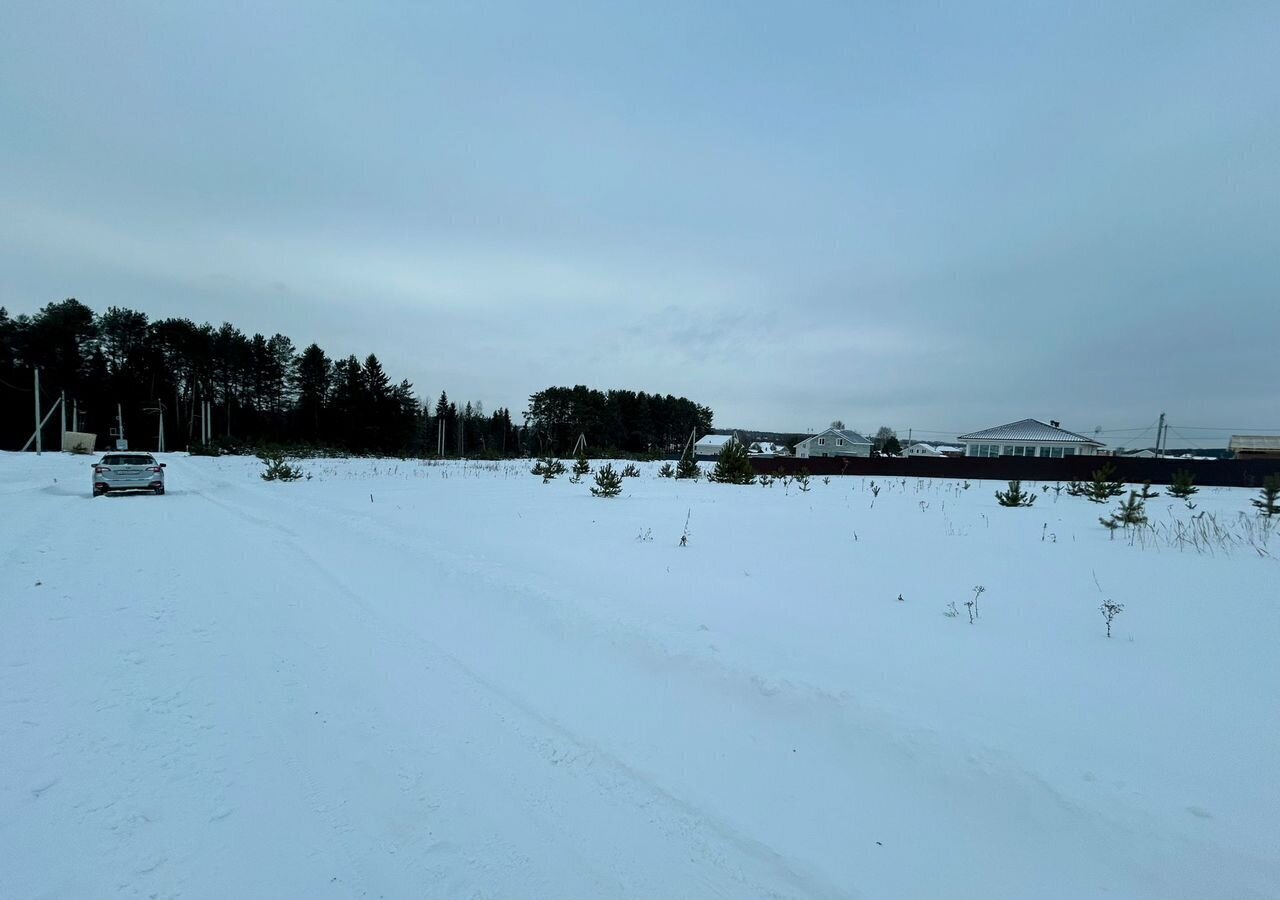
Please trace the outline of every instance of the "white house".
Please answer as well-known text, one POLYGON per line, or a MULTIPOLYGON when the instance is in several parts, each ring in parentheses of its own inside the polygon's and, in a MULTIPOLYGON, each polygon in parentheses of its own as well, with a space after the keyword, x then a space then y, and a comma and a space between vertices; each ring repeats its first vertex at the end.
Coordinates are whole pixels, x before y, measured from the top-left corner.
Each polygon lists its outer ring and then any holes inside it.
POLYGON ((921 442, 917 442, 909 446, 906 451, 906 455, 910 457, 928 457, 935 458, 964 456, 964 448, 946 445, 932 445, 921 442))
POLYGON ((694 446, 694 457, 700 459, 712 459, 717 458, 726 445, 739 443, 736 435, 731 435, 708 434, 699 439, 694 446))
POLYGON ((1055 458, 1077 455, 1097 455, 1103 445, 1099 442, 1061 428, 1057 422, 1046 423, 1029 418, 1015 422, 959 436, 956 440, 965 446, 965 455, 971 457, 1028 456, 1055 458))
POLYGON ((787 451, 786 446, 767 441, 756 441, 749 445, 748 450, 750 456, 760 458, 771 458, 787 455, 787 451))
POLYGON ((799 458, 848 456, 859 457, 869 457, 873 446, 872 441, 853 431, 846 429, 838 429, 833 427, 809 437, 797 444, 795 448, 795 457, 799 458))

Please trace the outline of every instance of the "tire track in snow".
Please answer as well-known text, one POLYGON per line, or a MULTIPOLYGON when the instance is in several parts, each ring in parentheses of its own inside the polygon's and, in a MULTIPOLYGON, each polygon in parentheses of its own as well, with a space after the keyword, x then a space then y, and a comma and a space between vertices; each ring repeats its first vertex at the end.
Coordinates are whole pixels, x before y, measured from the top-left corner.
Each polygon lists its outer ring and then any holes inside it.
MULTIPOLYGON (((286 545, 312 571, 320 574, 369 620, 379 623, 381 639, 397 644, 410 657, 426 652, 437 665, 444 663, 455 672, 455 690, 460 683, 491 718, 546 763, 558 766, 564 758, 591 760, 580 768, 609 802, 625 809, 640 810, 664 834, 666 842, 692 843, 706 862, 734 887, 725 886, 726 896, 852 897, 857 895, 805 872, 766 845, 743 834, 710 812, 665 790, 646 774, 582 735, 571 730, 481 674, 433 640, 407 632, 362 597, 332 566, 309 548, 302 537, 278 520, 250 512, 222 497, 195 490, 200 497, 251 524, 282 536, 286 545), (758 871, 753 879, 734 869, 734 863, 752 859, 758 871), (665 811, 656 819, 651 811, 657 807, 665 811), (765 883, 784 886, 785 895, 765 883)), ((545 811, 525 809, 546 820, 545 811)), ((326 510, 312 510, 334 519, 335 514, 326 510)), ((555 818, 546 821, 548 827, 554 826, 555 818)))

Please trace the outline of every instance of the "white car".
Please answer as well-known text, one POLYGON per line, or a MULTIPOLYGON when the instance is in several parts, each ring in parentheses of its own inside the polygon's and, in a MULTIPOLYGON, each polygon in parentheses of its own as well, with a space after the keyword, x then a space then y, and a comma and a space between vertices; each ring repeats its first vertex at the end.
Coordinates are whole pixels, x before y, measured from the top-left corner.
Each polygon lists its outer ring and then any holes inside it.
POLYGON ((162 496, 165 492, 164 463, 157 462, 152 455, 138 453, 108 453, 97 463, 93 463, 92 492, 95 497, 114 491, 149 491, 162 496))

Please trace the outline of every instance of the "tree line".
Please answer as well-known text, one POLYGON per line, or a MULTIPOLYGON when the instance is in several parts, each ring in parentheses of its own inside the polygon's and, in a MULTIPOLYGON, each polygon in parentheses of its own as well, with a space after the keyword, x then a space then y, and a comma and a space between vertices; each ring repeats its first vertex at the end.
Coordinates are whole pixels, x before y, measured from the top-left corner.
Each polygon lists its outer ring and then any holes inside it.
POLYGON ((637 455, 648 454, 664 455, 681 451, 694 431, 700 436, 712 428, 713 410, 686 398, 617 389, 602 391, 579 385, 572 387, 551 387, 531 395, 525 417, 537 453, 569 453, 583 437, 589 450, 615 450, 637 455))
MULTIPOLYGON (((130 448, 155 449, 163 418, 167 449, 187 448, 200 444, 203 410, 210 409, 209 431, 218 445, 235 448, 272 444, 326 447, 348 452, 398 455, 507 456, 569 450, 578 435, 585 432, 589 447, 598 452, 663 452, 680 445, 691 429, 709 430, 712 411, 683 398, 613 390, 604 393, 583 387, 550 388, 532 395, 524 426, 517 425, 506 407, 487 413, 480 402, 455 403, 443 390, 434 403, 418 398, 410 382, 389 376, 376 355, 331 357, 315 342, 299 351, 287 335, 246 334, 230 323, 200 325, 187 318, 150 319, 144 312, 114 306, 99 315, 76 299, 50 303, 32 315, 12 316, 0 306, 0 449, 20 449, 34 431, 33 369, 40 369, 42 409, 48 410, 60 395, 66 395, 68 429, 73 424, 72 408, 80 430, 99 434, 99 447, 107 447, 120 410, 130 448)), ((56 447, 61 418, 56 414, 42 431, 46 446, 56 447)))
MULTIPOLYGON (((393 380, 375 354, 332 358, 314 342, 299 352, 288 335, 246 334, 232 324, 197 324, 188 318, 151 319, 143 312, 113 306, 99 315, 74 298, 46 305, 34 315, 13 317, 0 307, 0 448, 19 449, 34 430, 32 369, 40 369, 42 405, 48 410, 60 394, 66 396, 70 428, 73 405, 80 430, 96 433, 104 447, 121 411, 128 443, 135 449, 155 449, 162 416, 169 450, 198 445, 203 430, 200 418, 207 402, 210 410, 209 432, 221 445, 308 444, 361 453, 416 454, 436 452, 442 433, 447 454, 520 449, 509 411, 500 407, 486 416, 481 403, 455 404, 443 392, 433 408, 422 404, 408 380, 393 380)), ((56 445, 60 417, 54 417, 42 432, 47 446, 56 445)))

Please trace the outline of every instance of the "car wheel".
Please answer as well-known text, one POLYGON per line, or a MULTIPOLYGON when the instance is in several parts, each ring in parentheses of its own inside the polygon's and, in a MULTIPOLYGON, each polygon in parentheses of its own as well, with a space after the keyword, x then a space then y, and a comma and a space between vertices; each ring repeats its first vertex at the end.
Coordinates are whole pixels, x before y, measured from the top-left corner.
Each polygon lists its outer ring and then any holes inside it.
POLYGON ((165 491, 164 487, 158 487, 154 490, 156 495, 164 495, 165 491))

